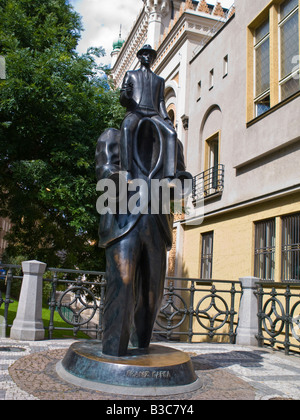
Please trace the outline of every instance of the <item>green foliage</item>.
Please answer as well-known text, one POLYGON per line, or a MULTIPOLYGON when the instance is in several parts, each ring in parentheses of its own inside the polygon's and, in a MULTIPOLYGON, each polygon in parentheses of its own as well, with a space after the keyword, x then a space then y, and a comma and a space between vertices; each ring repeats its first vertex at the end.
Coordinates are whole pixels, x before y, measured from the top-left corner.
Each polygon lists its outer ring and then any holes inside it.
POLYGON ((119 127, 124 115, 118 100, 118 92, 109 89, 107 70, 96 65, 95 58, 104 55, 103 48, 93 48, 81 56, 75 50, 80 36, 81 20, 66 0, 0 0, 1 25, 0 30, 0 54, 6 56, 7 80, 0 82, 0 216, 9 216, 13 226, 7 238, 9 242, 5 257, 6 261, 19 255, 47 262, 49 266, 79 267, 83 269, 103 270, 103 253, 97 246, 98 216, 96 210, 96 186, 94 157, 97 139, 107 127, 119 127))

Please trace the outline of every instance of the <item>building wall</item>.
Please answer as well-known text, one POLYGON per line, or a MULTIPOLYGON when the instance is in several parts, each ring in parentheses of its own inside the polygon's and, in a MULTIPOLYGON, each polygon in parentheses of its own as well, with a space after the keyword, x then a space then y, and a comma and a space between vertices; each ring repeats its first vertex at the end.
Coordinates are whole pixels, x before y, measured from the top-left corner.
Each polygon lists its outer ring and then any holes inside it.
MULTIPOLYGON (((214 235, 212 274, 212 278, 216 280, 237 280, 242 277, 254 276, 254 223, 263 220, 273 217, 280 219, 280 217, 286 215, 296 212, 300 210, 299 201, 299 194, 295 193, 281 198, 268 201, 256 205, 248 206, 228 212, 227 213, 205 218, 204 223, 197 227, 185 227, 183 273, 185 277, 196 278, 200 276, 201 234, 213 231, 214 235)), ((277 243, 275 260, 276 280, 280 282, 280 245, 277 243)), ((278 230, 277 239, 280 239, 280 233, 278 230)))
POLYGON ((208 204, 208 210, 226 206, 269 193, 294 185, 299 185, 300 169, 298 162, 300 156, 299 143, 300 139, 299 126, 295 123, 300 117, 300 96, 250 127, 246 128, 246 81, 247 71, 246 34, 247 26, 253 19, 258 10, 262 10, 269 1, 259 1, 247 2, 239 0, 236 3, 236 16, 191 64, 191 70, 189 116, 189 129, 187 159, 187 165, 190 171, 194 174, 201 172, 204 168, 204 145, 205 139, 218 130, 221 130, 220 163, 225 164, 226 171, 225 182, 225 188, 221 203, 208 204), (228 75, 223 78, 223 59, 228 54, 228 75), (209 71, 214 68, 214 88, 209 91, 209 71), (201 99, 197 102, 198 96, 197 87, 201 80, 201 99), (244 3, 251 3, 250 11, 244 7, 244 3), (257 3, 255 9, 252 3, 257 3), (209 115, 211 109, 215 110, 209 115))
MULTIPOLYGON (((280 216, 300 211, 300 135, 298 122, 300 117, 300 99, 299 95, 270 114, 249 124, 247 117, 247 69, 248 65, 247 46, 247 29, 250 24, 270 2, 266 0, 237 0, 235 15, 218 34, 190 63, 189 123, 187 155, 187 167, 194 175, 205 170, 205 140, 218 131, 220 132, 220 163, 225 164, 225 182, 223 194, 215 199, 205 200, 205 213, 204 222, 199 226, 185 226, 183 266, 185 275, 191 277, 200 276, 201 233, 214 231, 213 265, 212 277, 216 279, 235 280, 244 276, 254 275, 254 238, 255 222, 276 216, 276 226, 279 226, 280 216), (224 56, 228 56, 228 75, 223 75, 224 56), (214 69, 214 86, 210 90, 209 79, 211 69, 214 69), (201 80, 201 93, 198 89, 201 80)), ((280 232, 277 228, 276 237, 276 280, 280 282, 280 232)))
MULTIPOLYGON (((166 80, 165 92, 167 109, 171 109, 178 135, 184 146, 187 169, 195 176, 209 167, 207 140, 218 133, 219 141, 219 163, 225 166, 224 189, 222 193, 204 200, 204 220, 202 224, 190 226, 185 219, 175 223, 176 232, 172 254, 172 274, 189 277, 200 277, 201 234, 214 230, 213 269, 212 276, 216 279, 234 280, 254 274, 254 240, 255 222, 275 216, 278 229, 281 216, 300 211, 300 135, 298 122, 300 117, 300 98, 299 94, 283 104, 277 103, 269 114, 253 120, 249 111, 254 105, 249 93, 253 87, 252 73, 254 64, 251 56, 253 41, 249 35, 261 15, 265 15, 271 6, 273 10, 282 0, 235 0, 235 7, 222 17, 215 15, 211 7, 208 13, 198 9, 199 3, 174 1, 174 15, 171 21, 171 8, 162 16, 162 24, 155 38, 160 40, 156 46, 158 54, 153 70, 166 80), (213 86, 211 86, 211 70, 213 70, 213 86)), ((149 15, 143 9, 121 51, 112 72, 118 86, 126 70, 137 68, 136 52, 148 38, 149 15)), ((280 234, 277 228, 276 241, 276 279, 280 281, 280 234)), ((272 89, 275 90, 274 71, 272 67, 272 89)))

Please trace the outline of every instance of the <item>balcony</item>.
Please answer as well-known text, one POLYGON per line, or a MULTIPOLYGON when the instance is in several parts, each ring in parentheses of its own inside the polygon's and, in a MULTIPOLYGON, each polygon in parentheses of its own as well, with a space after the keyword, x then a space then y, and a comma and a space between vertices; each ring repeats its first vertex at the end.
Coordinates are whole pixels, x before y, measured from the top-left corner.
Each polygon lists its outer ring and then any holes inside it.
POLYGON ((224 189, 224 178, 225 166, 221 164, 214 166, 207 170, 197 175, 193 179, 193 201, 195 204, 198 200, 207 198, 212 197, 220 196, 224 189))

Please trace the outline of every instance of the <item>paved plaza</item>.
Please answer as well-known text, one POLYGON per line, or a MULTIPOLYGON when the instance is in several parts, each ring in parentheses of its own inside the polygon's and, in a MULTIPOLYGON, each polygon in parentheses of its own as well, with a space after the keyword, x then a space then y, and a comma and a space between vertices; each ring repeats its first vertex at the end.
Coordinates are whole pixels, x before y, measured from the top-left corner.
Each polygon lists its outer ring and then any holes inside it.
MULTIPOLYGON (((265 348, 249 347, 225 344, 204 343, 200 344, 166 343, 158 343, 187 352, 192 359, 197 375, 202 381, 202 387, 195 391, 184 394, 176 395, 175 400, 300 400, 300 355, 287 356, 283 353, 265 348)), ((59 377, 56 372, 56 364, 63 358, 66 351, 75 340, 70 339, 62 340, 48 340, 33 342, 18 341, 5 338, 0 338, 0 400, 115 400, 149 400, 149 397, 136 397, 106 393, 84 389, 66 382, 59 377)), ((151 400, 171 400, 172 396, 150 397, 151 400)))

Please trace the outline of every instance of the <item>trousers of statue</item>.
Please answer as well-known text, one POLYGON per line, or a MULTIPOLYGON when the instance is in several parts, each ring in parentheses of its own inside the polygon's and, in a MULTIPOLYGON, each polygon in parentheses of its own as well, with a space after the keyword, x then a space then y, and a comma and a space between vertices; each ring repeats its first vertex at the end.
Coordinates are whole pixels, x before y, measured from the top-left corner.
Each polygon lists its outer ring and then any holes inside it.
POLYGON ((177 160, 177 134, 174 128, 164 120, 157 114, 151 113, 145 115, 138 112, 127 114, 121 126, 121 135, 120 158, 121 160, 120 165, 122 170, 130 172, 132 167, 133 153, 133 146, 134 138, 138 125, 142 118, 146 117, 150 117, 157 127, 162 136, 163 142, 163 178, 173 178, 176 172, 175 163, 177 160))
POLYGON ((107 287, 104 314, 103 347, 103 353, 115 356, 126 356, 129 339, 134 347, 147 348, 150 343, 154 323, 161 305, 163 295, 166 266, 166 257, 167 253, 165 240, 154 215, 142 215, 135 228, 122 238, 106 248, 107 280, 107 287))

